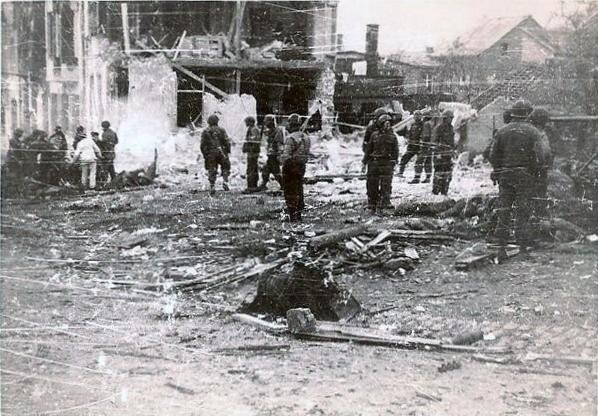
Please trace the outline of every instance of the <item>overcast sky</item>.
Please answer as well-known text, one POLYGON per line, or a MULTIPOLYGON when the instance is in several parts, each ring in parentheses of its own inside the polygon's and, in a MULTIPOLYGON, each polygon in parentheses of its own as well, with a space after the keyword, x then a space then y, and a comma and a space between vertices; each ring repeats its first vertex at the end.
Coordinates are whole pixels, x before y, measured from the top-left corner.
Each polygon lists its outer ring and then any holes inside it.
POLYGON ((558 16, 562 7, 567 11, 580 7, 580 1, 574 0, 340 0, 338 11, 338 32, 344 34, 344 50, 365 51, 365 26, 370 23, 380 24, 379 49, 380 54, 392 53, 398 50, 423 50, 426 45, 434 46, 443 41, 450 41, 481 23, 487 17, 533 15, 540 24, 547 26, 558 26, 558 16))

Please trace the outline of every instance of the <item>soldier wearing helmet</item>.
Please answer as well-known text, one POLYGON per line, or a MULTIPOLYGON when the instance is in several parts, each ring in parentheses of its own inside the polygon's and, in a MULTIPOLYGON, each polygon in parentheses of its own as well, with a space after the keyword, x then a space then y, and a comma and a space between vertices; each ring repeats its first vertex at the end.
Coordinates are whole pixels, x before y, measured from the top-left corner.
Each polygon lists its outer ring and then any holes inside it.
POLYGON ((308 135, 301 130, 301 122, 299 114, 290 114, 288 121, 288 134, 285 140, 283 152, 281 157, 284 188, 284 195, 290 222, 296 222, 301 221, 304 207, 304 203, 303 180, 310 149, 310 140, 308 135))
POLYGON ((364 136, 364 140, 362 145, 362 149, 365 153, 365 149, 370 139, 372 134, 377 128, 377 121, 380 116, 389 114, 388 112, 384 107, 380 107, 374 110, 373 117, 368 124, 365 131, 364 136))
POLYGON ((282 189, 283 187, 280 165, 280 161, 283 149, 285 132, 284 128, 276 125, 275 115, 269 114, 264 117, 264 119, 261 136, 261 141, 266 141, 267 147, 267 157, 266 164, 262 170, 262 183, 258 189, 262 191, 267 189, 267 185, 272 174, 279 184, 282 189))
POLYGON ((114 166, 115 152, 115 147, 118 143, 119 139, 115 131, 110 128, 111 125, 109 121, 104 121, 101 123, 102 131, 101 140, 103 152, 102 150, 103 155, 101 165, 102 165, 101 170, 106 173, 110 174, 111 181, 114 181, 116 177, 116 174, 114 166))
POLYGON ((385 208, 391 208, 390 199, 392 192, 392 180, 394 168, 398 160, 399 154, 398 143, 397 138, 391 127, 391 118, 388 114, 383 114, 376 120, 376 128, 372 134, 365 148, 363 160, 364 166, 367 166, 367 182, 368 208, 372 213, 385 208))
POLYGON ((540 141, 536 143, 539 160, 541 163, 536 173, 535 188, 534 194, 535 198, 533 206, 534 215, 537 217, 542 217, 546 216, 547 202, 547 182, 548 172, 552 166, 553 160, 554 159, 550 145, 549 136, 548 124, 550 120, 550 114, 545 109, 534 109, 529 117, 530 123, 540 131, 540 141))
POLYGON ((247 128, 246 132, 245 141, 243 144, 242 150, 247 156, 247 168, 246 172, 247 188, 243 193, 248 193, 257 191, 259 176, 258 163, 261 146, 261 138, 260 133, 256 125, 256 121, 254 117, 250 116, 244 119, 247 128))
MULTIPOLYGON (((420 151, 420 146, 424 123, 420 111, 414 111, 414 122, 411 126, 407 134, 407 139, 408 143, 406 152, 401 159, 399 169, 399 176, 403 175, 406 166, 413 157, 418 155, 420 151)), ((416 174, 415 178, 410 183, 412 184, 419 183, 419 175, 416 174)))
POLYGON ((231 149, 230 140, 224 128, 218 126, 219 118, 214 113, 207 118, 208 127, 202 130, 200 148, 205 161, 205 167, 208 172, 208 178, 210 185, 210 196, 216 195, 215 184, 218 174, 218 167, 220 167, 221 173, 223 180, 223 189, 228 192, 229 188, 228 182, 230 171, 230 163, 229 156, 231 149))
MULTIPOLYGON (((499 201, 498 218, 495 235, 501 248, 506 245, 510 237, 512 217, 515 217, 515 227, 514 232, 516 241, 524 250, 531 244, 528 231, 528 224, 531 211, 531 199, 534 186, 535 176, 540 165, 539 155, 537 151, 537 144, 541 139, 541 133, 527 121, 532 109, 531 105, 524 101, 517 101, 511 110, 512 121, 498 130, 490 151, 489 159, 494 169, 493 175, 499 183, 499 201)), ((505 255, 503 249, 499 253, 499 258, 505 255)))
POLYGON ((452 126, 453 112, 449 110, 445 110, 441 115, 441 119, 434 129, 432 134, 432 138, 434 158, 433 194, 438 194, 447 195, 450 183, 452 179, 453 161, 453 153, 455 148, 454 131, 452 126))

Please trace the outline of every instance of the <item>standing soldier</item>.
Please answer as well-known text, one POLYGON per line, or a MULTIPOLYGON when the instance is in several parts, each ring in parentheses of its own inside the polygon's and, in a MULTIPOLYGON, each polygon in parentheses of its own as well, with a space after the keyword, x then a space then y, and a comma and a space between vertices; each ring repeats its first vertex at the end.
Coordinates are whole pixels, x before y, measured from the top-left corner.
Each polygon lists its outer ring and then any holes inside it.
POLYGON ((434 148, 434 168, 433 187, 432 192, 436 195, 438 194, 447 195, 450 183, 452 179, 453 159, 453 154, 455 145, 453 128, 451 122, 453 118, 453 114, 450 110, 446 110, 442 113, 440 123, 433 129, 432 140, 434 148))
MULTIPOLYGON (((415 156, 419 158, 419 154, 421 150, 421 144, 423 128, 424 123, 422 119, 420 111, 414 111, 414 121, 407 134, 407 138, 408 144, 406 153, 402 157, 400 161, 399 172, 399 177, 402 177, 406 166, 413 157, 415 156)), ((412 184, 419 183, 419 175, 416 173, 415 178, 409 183, 412 184)), ((417 172, 417 164, 416 166, 416 172, 417 172)))
MULTIPOLYGON (((532 111, 532 107, 524 101, 518 101, 511 110, 512 122, 504 126, 498 130, 490 152, 490 161, 499 184, 499 209, 495 236, 500 246, 504 247, 507 243, 510 235, 512 217, 515 216, 515 237, 517 242, 523 250, 529 246, 528 223, 530 215, 530 206, 535 177, 539 164, 536 144, 541 140, 541 133, 534 127, 525 121, 532 111)), ((502 249, 498 256, 503 258, 505 254, 502 249)))
POLYGON ((7 154, 7 167, 10 174, 16 181, 20 182, 23 178, 23 170, 25 159, 24 145, 22 141, 24 131, 18 127, 14 132, 13 138, 9 140, 9 148, 7 154))
POLYGON ((58 184, 63 177, 65 171, 64 166, 68 149, 66 138, 60 126, 56 126, 55 131, 49 138, 49 142, 53 149, 53 152, 51 158, 53 162, 51 165, 51 171, 50 175, 51 179, 49 183, 54 184, 58 184))
POLYGON ((367 165, 367 181, 368 209, 373 213, 381 209, 389 207, 392 190, 392 180, 394 168, 398 160, 399 153, 397 138, 391 127, 391 117, 386 114, 380 116, 376 122, 377 126, 366 146, 363 159, 364 170, 367 165))
POLYGON ((104 141, 101 140, 98 132, 94 131, 90 133, 92 139, 97 146, 100 150, 103 156, 97 160, 97 170, 96 177, 99 182, 105 184, 107 181, 107 177, 108 171, 106 167, 106 155, 109 150, 106 146, 104 141))
POLYGON ((243 193, 249 193, 257 191, 259 179, 258 161, 261 147, 260 133, 255 125, 256 121, 254 117, 249 116, 244 120, 247 128, 245 140, 242 150, 247 156, 247 168, 246 172, 247 188, 243 193))
POLYGON ((413 183, 418 183, 420 180, 422 170, 425 171, 426 176, 422 183, 429 183, 432 173, 432 134, 434 126, 434 119, 432 114, 428 114, 424 117, 424 121, 422 129, 419 153, 416 160, 415 171, 415 175, 413 183))
POLYGON ((115 147, 118 143, 118 137, 116 133, 110 127, 110 121, 102 121, 101 126, 103 131, 102 134, 102 141, 103 154, 102 166, 102 170, 110 174, 110 180, 114 181, 116 177, 116 174, 114 166, 115 152, 115 147))
POLYGON ((218 168, 220 165, 221 174, 223 178, 223 190, 228 192, 229 188, 228 181, 231 167, 229 157, 231 149, 230 140, 225 130, 218 126, 219 119, 217 115, 213 114, 207 118, 208 127, 202 131, 200 148, 205 161, 205 167, 208 172, 208 177, 210 185, 210 196, 216 195, 215 184, 218 173, 218 168))
POLYGON ((535 182, 535 191, 533 196, 535 197, 534 210, 535 217, 545 217, 547 208, 548 172, 552 166, 553 162, 553 156, 550 145, 547 128, 548 123, 550 120, 550 115, 545 109, 534 109, 529 117, 531 123, 540 133, 540 140, 536 144, 536 151, 539 155, 540 164, 536 172, 535 182))
POLYGON ((267 189, 267 184, 271 174, 272 174, 282 189, 283 185, 280 167, 280 160, 283 149, 285 132, 283 127, 278 127, 276 124, 275 115, 269 114, 265 116, 262 130, 262 141, 264 135, 266 136, 267 150, 267 160, 262 172, 262 183, 258 190, 263 191, 267 189))
POLYGON ((303 179, 310 149, 310 140, 307 134, 300 130, 301 126, 300 118, 298 114, 292 114, 288 120, 288 125, 289 133, 286 138, 282 156, 282 169, 284 188, 284 194, 290 221, 293 222, 301 221, 301 217, 304 205, 303 179))

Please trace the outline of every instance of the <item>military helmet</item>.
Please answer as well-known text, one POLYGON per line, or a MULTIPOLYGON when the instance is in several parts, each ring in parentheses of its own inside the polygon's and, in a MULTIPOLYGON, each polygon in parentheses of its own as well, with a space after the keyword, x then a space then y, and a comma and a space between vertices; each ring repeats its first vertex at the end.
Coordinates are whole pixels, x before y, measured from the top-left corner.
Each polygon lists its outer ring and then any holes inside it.
POLYGON ((530 121, 535 125, 543 126, 547 124, 550 120, 550 115, 547 110, 543 109, 534 109, 529 116, 530 121))
POLYGON ((111 124, 109 123, 111 122, 104 120, 106 121, 102 121, 101 126, 101 127, 105 128, 109 128, 111 124))
POLYGON ((207 122, 209 126, 213 126, 218 125, 219 119, 217 115, 215 114, 213 114, 208 117, 207 122))
POLYGON ((256 121, 254 117, 253 116, 249 116, 244 119, 245 123, 252 125, 255 125, 256 121))
POLYGON ((294 113, 289 116, 288 121, 289 126, 296 126, 300 125, 300 117, 298 114, 294 113))
POLYGON ((533 108, 530 103, 524 100, 518 100, 513 106, 511 110, 511 114, 513 118, 527 118, 533 110, 533 108))
POLYGON ((378 117, 377 121, 381 123, 390 122, 392 119, 390 115, 386 114, 383 114, 378 117))
POLYGON ((380 116, 389 114, 388 113, 388 112, 384 107, 380 107, 376 109, 375 109, 373 114, 374 118, 374 119, 378 119, 380 116))

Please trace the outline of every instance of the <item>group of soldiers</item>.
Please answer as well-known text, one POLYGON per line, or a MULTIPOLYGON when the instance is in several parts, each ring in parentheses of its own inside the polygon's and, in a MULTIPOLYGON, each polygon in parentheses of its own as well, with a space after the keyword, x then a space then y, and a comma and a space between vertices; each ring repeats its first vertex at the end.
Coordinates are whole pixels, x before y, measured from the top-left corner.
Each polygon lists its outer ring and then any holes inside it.
MULTIPOLYGON (((277 126, 275 115, 265 115, 261 129, 256 128, 256 121, 254 117, 246 117, 245 122, 247 128, 242 150, 247 156, 247 168, 246 172, 247 186, 243 193, 259 192, 266 190, 269 181, 272 176, 279 184, 284 194, 288 215, 291 222, 301 221, 302 213, 304 206, 303 181, 311 143, 298 114, 291 114, 287 121, 287 127, 277 126), (267 159, 262 170, 262 181, 259 185, 259 159, 263 142, 266 146, 267 159)), ((211 114, 207 120, 208 127, 202 131, 200 148, 204 159, 210 186, 210 195, 216 195, 215 185, 218 175, 218 167, 223 179, 223 191, 231 190, 229 186, 231 141, 225 130, 218 125, 219 119, 216 114, 211 114)))
POLYGON ((367 181, 368 209, 372 212, 377 212, 392 207, 390 200, 392 192, 392 181, 396 165, 399 164, 399 177, 403 176, 406 166, 412 158, 416 156, 415 171, 415 177, 409 184, 420 183, 422 171, 425 171, 425 177, 421 183, 429 183, 432 179, 432 190, 433 194, 447 195, 452 176, 455 147, 454 132, 452 122, 454 115, 449 109, 439 114, 432 112, 424 114, 419 111, 414 111, 413 122, 410 128, 402 133, 407 139, 407 148, 406 152, 399 161, 398 141, 391 124, 393 118, 383 107, 374 111, 374 117, 366 129, 363 144, 363 171, 367 171, 367 181))
POLYGON ((56 126, 55 130, 50 136, 44 131, 36 129, 26 137, 23 130, 19 128, 14 131, 14 135, 10 140, 7 154, 6 173, 12 178, 11 183, 18 184, 27 178, 49 185, 60 185, 64 183, 79 183, 81 190, 96 189, 96 176, 103 184, 115 180, 116 174, 114 166, 115 148, 118 142, 118 135, 111 129, 109 121, 102 121, 102 134, 94 131, 88 138, 83 126, 77 127, 72 144, 72 151, 68 144, 66 136, 60 126, 56 126))

